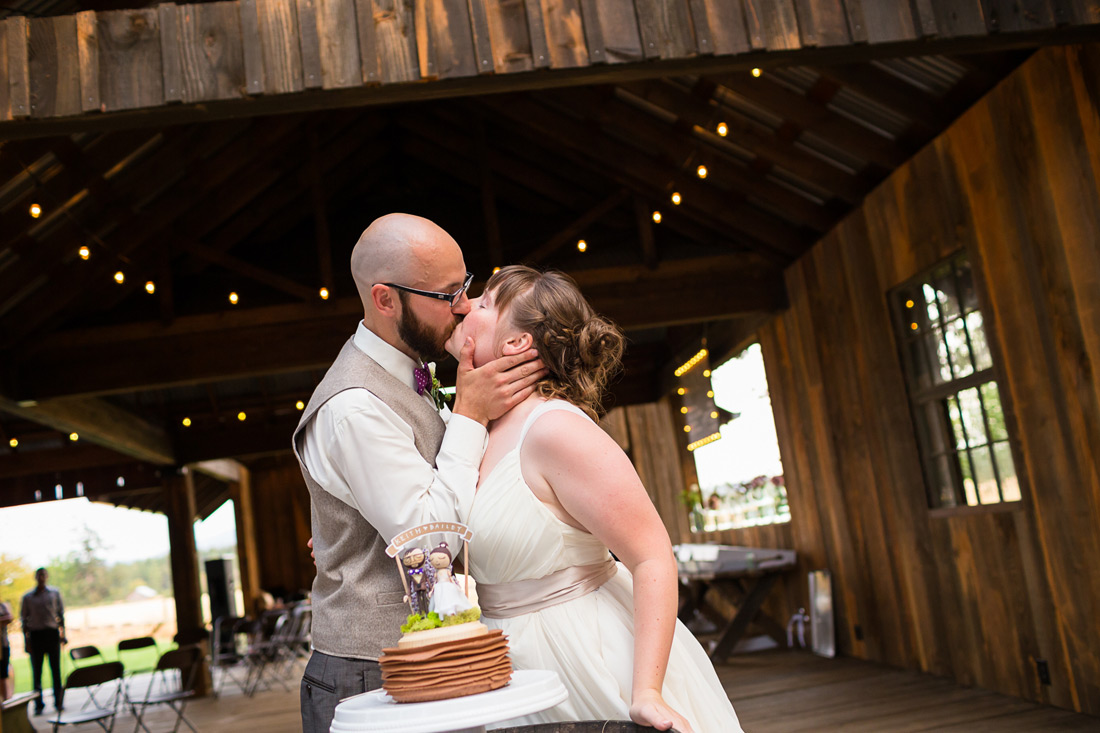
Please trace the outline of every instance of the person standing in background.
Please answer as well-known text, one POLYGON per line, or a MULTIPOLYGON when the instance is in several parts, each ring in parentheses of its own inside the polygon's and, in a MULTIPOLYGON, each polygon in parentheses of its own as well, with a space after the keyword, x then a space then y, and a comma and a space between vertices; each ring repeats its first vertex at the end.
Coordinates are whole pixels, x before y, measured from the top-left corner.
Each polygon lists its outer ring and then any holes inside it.
POLYGON ((60 662, 60 646, 66 643, 63 600, 58 589, 47 585, 48 573, 45 568, 38 568, 35 574, 37 587, 23 596, 20 615, 24 635, 26 652, 31 656, 34 691, 40 694, 35 703, 35 714, 44 713, 45 704, 42 694, 43 661, 48 654, 54 695, 54 709, 59 712, 63 710, 63 685, 60 662))
POLYGON ((8 632, 8 627, 14 619, 11 607, 6 602, 0 601, 0 703, 12 697, 14 693, 14 682, 10 668, 10 644, 8 632))

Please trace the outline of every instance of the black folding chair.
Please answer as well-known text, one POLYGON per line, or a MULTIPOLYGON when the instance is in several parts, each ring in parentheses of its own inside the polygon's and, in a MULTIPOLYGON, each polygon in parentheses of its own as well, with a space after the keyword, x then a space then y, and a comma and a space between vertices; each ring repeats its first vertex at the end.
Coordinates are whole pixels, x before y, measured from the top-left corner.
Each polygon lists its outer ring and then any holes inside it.
MULTIPOLYGON (((99 649, 95 646, 91 645, 70 648, 69 653, 74 665, 74 669, 91 664, 103 664, 105 661, 99 649), (96 661, 90 662, 83 664, 81 663, 97 657, 96 661)), ((89 697, 84 703, 81 709, 85 709, 90 705, 101 708, 104 707, 96 698, 96 694, 99 690, 99 686, 92 686, 87 689, 89 697)))
POLYGON ((156 641, 152 636, 146 636, 122 640, 118 642, 117 651, 117 659, 125 666, 125 676, 124 693, 129 700, 128 686, 130 682, 136 675, 153 671, 154 666, 147 663, 139 664, 134 657, 140 659, 142 655, 137 654, 142 650, 152 648, 154 652, 159 653, 156 641))
POLYGON ((194 682, 201 665, 203 653, 199 646, 193 645, 169 651, 162 655, 157 663, 145 694, 141 699, 130 698, 129 703, 136 719, 135 733, 143 727, 147 733, 152 733, 143 720, 147 707, 165 704, 176 713, 176 722, 172 733, 178 731, 181 722, 187 725, 194 733, 199 733, 184 714, 184 708, 188 699, 194 696, 194 682), (165 682, 164 686, 158 690, 154 690, 157 673, 161 673, 165 682))
POLYGON ((244 617, 226 616, 214 620, 210 643, 210 664, 213 683, 213 694, 217 698, 228 677, 243 692, 247 690, 248 664, 244 653, 247 648, 247 633, 250 620, 244 617))
POLYGON ((112 682, 117 683, 109 706, 97 704, 90 709, 84 709, 71 713, 59 713, 48 721, 53 727, 54 733, 63 725, 73 725, 94 722, 108 733, 113 729, 118 706, 124 669, 120 662, 109 662, 100 664, 78 667, 71 672, 64 685, 64 695, 68 696, 69 691, 78 688, 96 688, 105 693, 104 686, 112 682))

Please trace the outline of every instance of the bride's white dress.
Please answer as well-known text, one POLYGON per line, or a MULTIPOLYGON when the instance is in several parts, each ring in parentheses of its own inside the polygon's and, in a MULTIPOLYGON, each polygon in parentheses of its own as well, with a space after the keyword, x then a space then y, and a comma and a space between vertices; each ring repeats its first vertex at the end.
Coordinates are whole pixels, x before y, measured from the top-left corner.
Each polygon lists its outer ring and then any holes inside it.
MULTIPOLYGON (((595 591, 581 597, 531 613, 507 619, 482 619, 491 628, 501 628, 507 636, 514 666, 518 669, 547 669, 556 671, 569 691, 568 701, 544 712, 499 724, 503 726, 574 720, 629 719, 634 647, 632 576, 620 562, 616 575, 595 591)), ((465 519, 475 535, 469 547, 470 572, 479 583, 496 584, 539 578, 567 567, 600 563, 610 556, 608 549, 593 535, 563 523, 532 493, 521 475, 519 446, 534 420, 551 409, 566 409, 584 415, 577 407, 562 401, 550 400, 533 410, 522 430, 518 446, 505 456, 479 486, 465 519)), ((739 733, 742 728, 705 651, 681 622, 677 622, 662 697, 691 723, 696 733, 739 733)))

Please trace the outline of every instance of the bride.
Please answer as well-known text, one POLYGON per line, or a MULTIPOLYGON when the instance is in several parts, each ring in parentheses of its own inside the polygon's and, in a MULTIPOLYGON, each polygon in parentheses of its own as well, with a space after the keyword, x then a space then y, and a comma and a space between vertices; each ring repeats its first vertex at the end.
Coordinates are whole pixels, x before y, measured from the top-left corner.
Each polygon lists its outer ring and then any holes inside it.
POLYGON ((483 621, 507 634, 515 668, 554 669, 568 688, 569 699, 553 709, 506 724, 518 725, 557 721, 626 718, 664 730, 701 733, 735 733, 742 728, 705 652, 678 619, 676 567, 668 534, 626 454, 595 422, 607 380, 618 369, 625 339, 615 326, 595 314, 568 276, 511 265, 494 274, 448 342, 447 349, 455 356, 472 341, 475 367, 500 356, 536 348, 550 372, 533 395, 491 424, 476 493, 459 497, 461 517, 478 537, 469 547, 470 572, 476 580, 483 621))

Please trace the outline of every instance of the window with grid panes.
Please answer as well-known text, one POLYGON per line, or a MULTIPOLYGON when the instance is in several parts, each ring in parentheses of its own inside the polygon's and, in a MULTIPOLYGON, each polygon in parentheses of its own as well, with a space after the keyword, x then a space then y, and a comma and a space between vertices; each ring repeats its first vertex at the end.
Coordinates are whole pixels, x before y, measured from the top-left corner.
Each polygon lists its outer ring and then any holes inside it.
POLYGON ((993 370, 992 357, 968 259, 961 253, 891 292, 891 299, 931 507, 980 506, 1020 500, 1020 492, 1011 452, 1005 416, 993 370))

